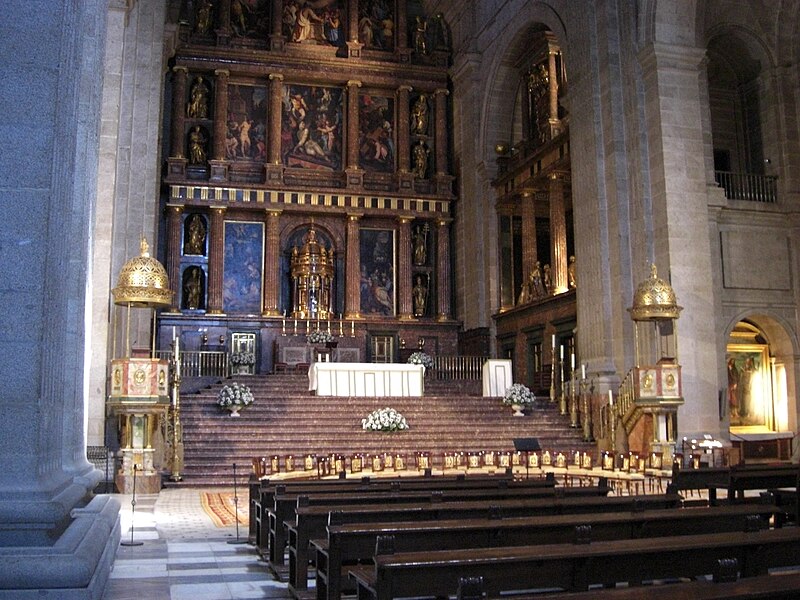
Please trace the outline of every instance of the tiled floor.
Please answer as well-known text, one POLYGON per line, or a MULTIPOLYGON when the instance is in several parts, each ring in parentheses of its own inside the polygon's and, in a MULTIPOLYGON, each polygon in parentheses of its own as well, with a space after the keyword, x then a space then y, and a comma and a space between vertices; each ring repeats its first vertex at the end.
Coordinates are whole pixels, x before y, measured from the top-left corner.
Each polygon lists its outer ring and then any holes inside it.
MULTIPOLYGON (((120 545, 103 600, 223 600, 261 598, 280 599, 291 598, 285 583, 277 582, 251 545, 227 543, 237 539, 235 526, 218 528, 202 510, 200 499, 201 489, 164 489, 157 495, 137 495, 135 507, 131 506, 131 496, 117 495, 121 505, 122 542, 143 542, 133 546, 120 545)), ((247 526, 239 525, 239 541, 247 540, 247 526)))

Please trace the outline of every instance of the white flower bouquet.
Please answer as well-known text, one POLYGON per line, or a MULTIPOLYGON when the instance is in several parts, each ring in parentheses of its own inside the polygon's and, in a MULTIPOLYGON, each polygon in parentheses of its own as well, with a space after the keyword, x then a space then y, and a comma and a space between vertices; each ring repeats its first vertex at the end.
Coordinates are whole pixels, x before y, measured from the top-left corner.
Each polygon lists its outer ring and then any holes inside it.
POLYGON ((406 362, 410 364, 414 364, 423 365, 427 369, 433 369, 433 359, 427 353, 420 351, 416 351, 411 354, 406 362))
POLYGON ((366 418, 362 419, 362 429, 372 431, 398 431, 410 429, 405 417, 394 409, 388 407, 382 409, 376 410, 369 414, 366 418))
POLYGON ((317 330, 308 334, 307 339, 308 344, 320 344, 329 343, 335 341, 335 337, 329 332, 322 330, 317 330))
POLYGON ((238 365, 250 365, 255 364, 255 357, 254 353, 250 352, 237 352, 231 354, 230 359, 231 364, 238 365))
POLYGON ((251 405, 254 401, 254 397, 249 387, 237 382, 233 382, 224 386, 220 391, 217 398, 217 404, 224 409, 232 406, 238 406, 245 407, 251 405))
POLYGON ((519 383, 515 383, 506 389, 502 402, 508 405, 526 405, 534 403, 536 398, 533 392, 525 385, 519 383))

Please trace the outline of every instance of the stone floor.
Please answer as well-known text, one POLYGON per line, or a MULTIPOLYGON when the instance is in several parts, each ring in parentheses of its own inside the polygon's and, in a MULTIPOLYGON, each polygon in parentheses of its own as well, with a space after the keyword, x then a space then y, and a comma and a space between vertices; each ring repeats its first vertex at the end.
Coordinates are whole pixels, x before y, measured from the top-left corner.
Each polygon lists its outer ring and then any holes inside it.
MULTIPOLYGON (((120 545, 103 600, 224 600, 258 598, 280 599, 291 598, 286 584, 276 581, 251 545, 244 543, 228 543, 237 541, 236 526, 218 528, 202 509, 199 489, 165 489, 156 495, 137 495, 134 507, 130 495, 115 495, 121 503, 122 543, 142 542, 142 545, 120 545)), ((247 539, 247 526, 239 526, 239 538, 241 542, 247 539)))

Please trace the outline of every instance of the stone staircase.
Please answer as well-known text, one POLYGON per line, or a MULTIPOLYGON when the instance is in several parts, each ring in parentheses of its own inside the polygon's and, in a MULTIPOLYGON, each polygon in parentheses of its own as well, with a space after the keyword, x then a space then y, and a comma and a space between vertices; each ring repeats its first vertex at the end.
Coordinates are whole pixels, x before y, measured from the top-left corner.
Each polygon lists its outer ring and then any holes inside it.
POLYGON ((405 454, 407 468, 413 469, 416 452, 428 451, 433 469, 442 469, 444 452, 511 451, 514 438, 537 437, 542 448, 552 451, 592 451, 594 446, 581 441, 580 430, 569 428, 569 417, 559 415, 557 408, 546 402, 530 410, 525 418, 513 417, 511 408, 502 404, 500 398, 485 398, 480 395, 480 382, 426 380, 424 397, 318 397, 307 391, 308 381, 306 374, 272 374, 236 378, 251 388, 256 400, 235 419, 216 405, 217 392, 225 382, 216 383, 194 393, 182 395, 181 414, 184 444, 184 463, 181 482, 166 484, 196 486, 233 485, 232 464, 237 464, 237 481, 245 482, 254 458, 294 455, 296 468, 302 470, 302 458, 307 454, 328 455, 332 453, 344 455, 348 461, 354 453, 364 454, 366 474, 367 456, 387 452, 405 454), (410 429, 402 432, 388 433, 361 430, 361 419, 374 410, 389 406, 406 416, 410 429))

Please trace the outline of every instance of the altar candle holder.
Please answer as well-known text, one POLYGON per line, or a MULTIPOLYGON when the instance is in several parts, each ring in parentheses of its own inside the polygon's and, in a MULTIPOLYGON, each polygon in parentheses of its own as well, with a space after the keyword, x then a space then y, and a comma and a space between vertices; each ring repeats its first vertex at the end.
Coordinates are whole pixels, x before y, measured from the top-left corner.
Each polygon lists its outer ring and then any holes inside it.
POLYGON ((592 420, 589 391, 588 392, 589 382, 585 377, 580 381, 581 397, 581 406, 583 433, 583 441, 588 442, 593 442, 592 429, 592 420))
POLYGON ((576 377, 570 381, 570 428, 577 428, 580 426, 579 419, 579 407, 577 391, 577 387, 578 381, 576 377))

